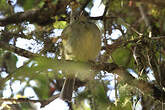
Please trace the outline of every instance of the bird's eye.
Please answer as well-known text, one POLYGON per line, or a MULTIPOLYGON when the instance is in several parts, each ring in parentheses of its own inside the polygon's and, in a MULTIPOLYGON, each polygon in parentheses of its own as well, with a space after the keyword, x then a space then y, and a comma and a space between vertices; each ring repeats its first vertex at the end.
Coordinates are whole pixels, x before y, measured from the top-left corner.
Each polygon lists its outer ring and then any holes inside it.
POLYGON ((75 15, 73 19, 75 20, 78 20, 78 17, 76 16, 75 15))

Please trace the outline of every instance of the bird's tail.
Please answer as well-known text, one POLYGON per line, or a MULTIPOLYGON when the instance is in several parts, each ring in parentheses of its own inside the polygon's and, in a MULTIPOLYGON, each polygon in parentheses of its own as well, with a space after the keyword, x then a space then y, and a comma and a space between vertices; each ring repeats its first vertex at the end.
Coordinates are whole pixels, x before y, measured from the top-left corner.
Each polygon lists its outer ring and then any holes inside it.
POLYGON ((64 82, 63 87, 60 94, 60 98, 65 101, 69 101, 70 102, 72 98, 72 94, 74 87, 75 82, 75 78, 66 78, 64 82))

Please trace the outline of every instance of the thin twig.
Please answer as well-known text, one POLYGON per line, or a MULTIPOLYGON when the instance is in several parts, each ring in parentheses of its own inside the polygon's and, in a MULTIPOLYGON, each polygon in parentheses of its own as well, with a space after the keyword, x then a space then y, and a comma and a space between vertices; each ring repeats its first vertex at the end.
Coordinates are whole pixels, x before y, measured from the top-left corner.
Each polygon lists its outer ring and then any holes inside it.
POLYGON ((117 87, 118 84, 117 79, 117 75, 115 73, 114 78, 115 83, 114 84, 115 88, 114 86, 115 90, 115 98, 118 99, 118 97, 117 90, 118 92, 117 87))
POLYGON ((11 102, 30 102, 34 103, 38 102, 42 102, 44 101, 38 100, 33 100, 26 98, 17 98, 19 99, 6 98, 2 99, 1 97, 0 102, 8 101, 11 102))
POLYGON ((87 0, 81 5, 80 10, 80 12, 85 9, 85 8, 89 3, 91 0, 87 0))
POLYGON ((138 5, 140 12, 140 13, 142 17, 143 18, 146 25, 146 26, 150 28, 150 24, 148 18, 147 18, 145 13, 141 4, 138 5))
POLYGON ((152 40, 156 40, 165 39, 165 36, 161 36, 157 37, 151 37, 152 40))
POLYGON ((7 81, 12 78, 15 72, 24 67, 28 65, 30 61, 31 63, 31 60, 30 60, 27 62, 22 66, 18 68, 14 71, 10 73, 7 77, 1 80, 1 83, 2 85, 7 81))
POLYGON ((31 58, 39 55, 34 53, 33 53, 24 49, 11 45, 7 44, 6 42, 0 41, 0 48, 8 50, 17 54, 21 56, 23 56, 27 58, 31 58))
POLYGON ((90 17, 90 19, 95 20, 99 20, 110 19, 117 18, 115 19, 119 18, 122 23, 127 26, 133 31, 140 36, 143 36, 143 34, 139 32, 133 27, 129 24, 124 21, 121 17, 113 16, 99 16, 97 17, 90 17))
POLYGON ((108 10, 110 2, 110 0, 107 0, 105 7, 105 9, 103 15, 104 16, 106 16, 106 14, 108 10))
POLYGON ((141 2, 138 6, 142 17, 143 18, 146 25, 147 28, 148 26, 149 34, 149 38, 151 38, 152 34, 152 30, 150 29, 152 29, 149 21, 145 13, 141 4, 141 2))
POLYGON ((20 98, 16 99, 10 98, 0 98, 0 102, 4 102, 7 101, 12 102, 23 103, 28 102, 33 103, 37 103, 37 102, 41 103, 41 107, 43 107, 47 105, 59 97, 59 94, 57 94, 52 96, 46 100, 34 100, 27 98, 20 98))
POLYGON ((121 21, 133 31, 140 36, 143 36, 143 34, 139 32, 133 27, 129 24, 125 22, 122 18, 119 18, 121 21))

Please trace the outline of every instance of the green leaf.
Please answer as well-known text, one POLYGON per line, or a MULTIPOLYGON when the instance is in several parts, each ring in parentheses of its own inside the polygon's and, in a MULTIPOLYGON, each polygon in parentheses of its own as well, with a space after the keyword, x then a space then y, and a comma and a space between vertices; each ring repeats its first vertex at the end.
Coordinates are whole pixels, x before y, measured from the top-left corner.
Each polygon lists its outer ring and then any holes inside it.
POLYGON ((102 110, 104 110, 108 107, 109 103, 109 100, 106 94, 107 91, 104 89, 107 87, 103 87, 106 85, 103 85, 100 81, 96 80, 95 80, 91 82, 90 86, 89 90, 90 88, 91 94, 94 98, 95 102, 95 103, 97 106, 98 110, 104 109, 102 110))
POLYGON ((18 60, 16 55, 15 55, 10 52, 7 52, 3 53, 0 57, 0 67, 5 67, 7 71, 7 72, 11 73, 15 71, 16 69, 16 64, 18 60))
MULTIPOLYGON (((15 72, 14 77, 16 79, 22 79, 26 77, 28 77, 34 79, 38 77, 38 75, 43 74, 47 74, 49 76, 53 76, 53 74, 57 76, 58 77, 56 73, 58 73, 59 70, 62 70, 63 73, 70 73, 77 74, 77 77, 81 79, 85 79, 90 77, 93 72, 90 68, 91 67, 87 64, 83 62, 76 62, 61 60, 49 58, 39 56, 39 57, 32 58, 34 59, 28 62, 30 63, 28 63, 22 67, 21 67, 15 72), (52 70, 52 74, 50 71, 47 70, 50 69, 52 70)), ((53 78, 55 77, 50 77, 53 78)))
POLYGON ((27 10, 32 8, 33 6, 34 8, 35 3, 34 5, 35 1, 36 0, 26 0, 24 3, 24 9, 27 10))
POLYGON ((73 105, 74 110, 91 110, 91 108, 86 105, 90 103, 86 100, 83 100, 73 105), (86 102, 88 103, 85 103, 86 102))
POLYGON ((35 87, 33 88, 34 90, 37 94, 39 98, 43 99, 47 99, 48 98, 49 88, 49 81, 47 76, 45 75, 39 75, 36 81, 38 86, 39 87, 35 87))
POLYGON ((122 47, 117 49, 112 53, 111 57, 112 56, 114 62, 118 65, 124 66, 125 67, 126 65, 127 67, 132 58, 132 54, 130 50, 128 48, 124 48, 122 47))
POLYGON ((57 22, 53 23, 53 27, 57 29, 63 29, 67 26, 67 22, 65 21, 55 21, 57 22))
POLYGON ((9 9, 9 5, 6 0, 0 0, 0 12, 7 11, 9 9))

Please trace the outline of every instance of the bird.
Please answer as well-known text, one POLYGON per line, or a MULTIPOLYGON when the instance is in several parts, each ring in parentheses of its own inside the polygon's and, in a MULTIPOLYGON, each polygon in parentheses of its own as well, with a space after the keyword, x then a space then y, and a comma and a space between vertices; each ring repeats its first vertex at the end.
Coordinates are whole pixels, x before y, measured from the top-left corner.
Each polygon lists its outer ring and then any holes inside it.
MULTIPOLYGON (((95 61, 101 49, 101 32, 97 25, 91 21, 90 21, 88 17, 83 14, 79 15, 81 16, 76 17, 76 19, 71 22, 62 32, 61 37, 62 35, 62 50, 65 60, 80 61, 82 62, 95 61)), ((71 102, 72 98, 72 93, 74 88, 75 80, 76 77, 75 74, 67 74, 60 94, 60 98, 65 101, 71 102)))

